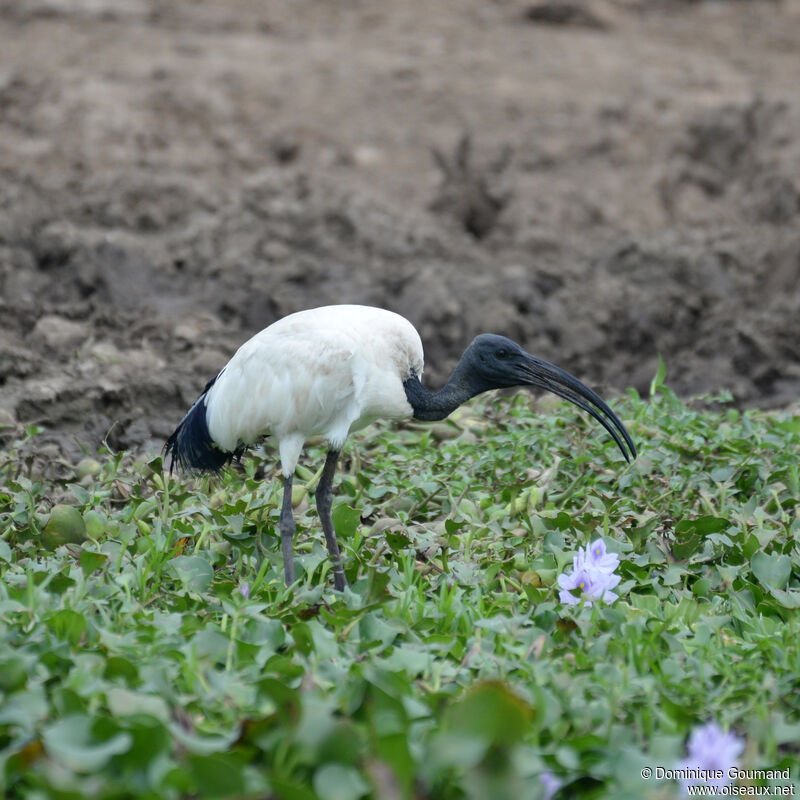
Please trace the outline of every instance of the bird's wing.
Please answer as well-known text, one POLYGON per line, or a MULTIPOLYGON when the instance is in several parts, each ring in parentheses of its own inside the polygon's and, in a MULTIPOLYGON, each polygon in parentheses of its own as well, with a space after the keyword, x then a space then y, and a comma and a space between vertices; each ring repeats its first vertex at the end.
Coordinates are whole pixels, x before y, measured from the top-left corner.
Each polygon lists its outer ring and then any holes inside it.
POLYGON ((268 432, 280 437, 300 433, 306 438, 313 435, 323 435, 341 445, 351 424, 359 415, 358 398, 365 382, 366 367, 352 338, 340 330, 317 330, 272 331, 267 329, 241 346, 209 391, 207 410, 209 430, 214 440, 223 448, 231 451, 239 442, 252 443, 268 432))

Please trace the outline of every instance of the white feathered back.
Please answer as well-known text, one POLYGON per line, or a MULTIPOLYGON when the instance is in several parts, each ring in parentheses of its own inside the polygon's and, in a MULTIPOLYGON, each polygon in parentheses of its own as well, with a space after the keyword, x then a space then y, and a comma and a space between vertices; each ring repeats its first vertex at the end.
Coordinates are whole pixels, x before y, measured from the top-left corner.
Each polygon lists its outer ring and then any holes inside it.
POLYGON ((384 309, 355 305, 337 305, 298 312, 275 322, 242 345, 221 373, 205 398, 208 430, 215 443, 224 450, 233 451, 240 443, 251 444, 267 433, 277 438, 285 471, 293 471, 304 441, 312 435, 324 436, 335 450, 341 447, 349 431, 361 427, 378 418, 400 419, 412 416, 402 383, 413 371, 420 376, 424 365, 421 339, 413 326, 404 317, 384 309))

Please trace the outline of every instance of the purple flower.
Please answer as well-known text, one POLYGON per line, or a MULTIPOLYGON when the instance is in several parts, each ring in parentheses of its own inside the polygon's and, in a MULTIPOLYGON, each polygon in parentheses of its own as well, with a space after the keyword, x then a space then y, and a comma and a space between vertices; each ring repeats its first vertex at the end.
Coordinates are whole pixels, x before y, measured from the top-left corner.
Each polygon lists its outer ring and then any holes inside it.
POLYGON ((606 546, 602 539, 597 539, 587 549, 579 548, 578 553, 573 559, 573 570, 570 574, 564 573, 558 576, 558 583, 561 588, 559 595, 561 602, 571 605, 577 605, 582 599, 587 606, 591 606, 593 601, 600 600, 608 604, 612 603, 619 597, 613 590, 620 582, 622 578, 614 573, 619 561, 618 555, 606 553, 606 546))
POLYGON ((578 556, 585 563, 602 572, 609 573, 614 572, 619 564, 619 556, 615 553, 608 553, 603 539, 598 538, 585 549, 579 547, 578 556))
POLYGON ((710 786, 723 787, 732 783, 728 773, 730 769, 739 765, 738 759, 745 747, 745 741, 729 732, 725 734, 716 722, 711 721, 705 725, 695 727, 690 736, 687 747, 687 759, 679 763, 678 768, 688 773, 680 779, 685 791, 688 786, 702 784, 710 786))
POLYGON ((244 581, 240 586, 239 590, 241 594, 245 600, 249 599, 250 593, 250 587, 248 581, 244 581))
POLYGON ((601 572, 585 565, 569 574, 564 573, 558 576, 558 582, 561 589, 559 595, 561 602, 573 605, 578 604, 582 598, 587 606, 591 606, 593 600, 602 600, 608 604, 613 603, 619 596, 611 590, 621 581, 620 576, 601 572), (578 592, 578 596, 571 593, 578 592))
POLYGON ((552 772, 548 770, 540 774, 540 777, 543 788, 543 800, 550 800, 561 787, 563 783, 560 779, 554 776, 552 772))

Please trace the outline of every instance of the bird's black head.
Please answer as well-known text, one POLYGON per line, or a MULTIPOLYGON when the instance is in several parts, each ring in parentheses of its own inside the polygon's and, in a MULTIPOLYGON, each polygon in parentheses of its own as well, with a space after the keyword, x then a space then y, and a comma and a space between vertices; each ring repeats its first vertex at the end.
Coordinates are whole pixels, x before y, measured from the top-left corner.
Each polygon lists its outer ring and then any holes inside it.
POLYGON ((463 355, 462 359, 476 384, 486 384, 486 389, 505 388, 522 385, 527 382, 525 368, 531 356, 518 345, 506 337, 494 334, 481 334, 474 339, 463 355))
POLYGON ((553 393, 585 410, 609 432, 627 460, 636 456, 635 446, 627 430, 616 415, 598 395, 569 373, 555 365, 531 355, 510 339, 496 334, 481 334, 475 338, 464 353, 453 377, 470 396, 492 389, 519 386, 537 387, 553 393))

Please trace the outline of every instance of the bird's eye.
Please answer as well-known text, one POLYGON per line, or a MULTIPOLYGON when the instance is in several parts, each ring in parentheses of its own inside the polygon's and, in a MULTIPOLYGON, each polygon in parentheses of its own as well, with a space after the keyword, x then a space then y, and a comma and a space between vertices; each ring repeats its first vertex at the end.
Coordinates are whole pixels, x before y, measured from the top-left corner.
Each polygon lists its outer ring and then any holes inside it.
POLYGON ((496 353, 497 358, 502 359, 504 359, 508 357, 508 352, 506 349, 500 348, 496 353))

